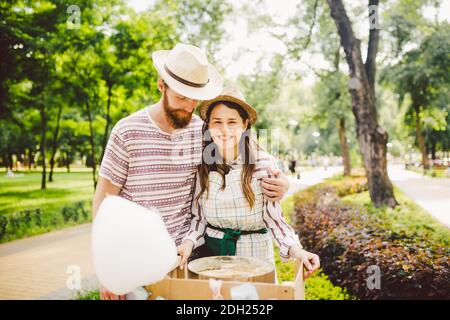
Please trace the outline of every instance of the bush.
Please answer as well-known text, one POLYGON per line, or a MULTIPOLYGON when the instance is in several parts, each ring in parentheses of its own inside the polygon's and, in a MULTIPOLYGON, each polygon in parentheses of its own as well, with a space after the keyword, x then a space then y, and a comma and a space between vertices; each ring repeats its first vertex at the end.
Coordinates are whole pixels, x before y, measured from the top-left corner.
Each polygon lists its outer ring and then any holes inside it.
POLYGON ((334 286, 329 280, 327 275, 321 270, 310 277, 305 281, 305 299, 308 300, 353 300, 356 298, 348 294, 346 289, 338 286, 334 286))
MULTIPOLYGON (((336 179, 310 188, 296 195, 295 208, 294 227, 300 235, 303 245, 320 256, 322 268, 334 284, 347 288, 349 293, 363 299, 448 299, 450 295, 450 265, 448 257, 450 252, 447 239, 420 230, 408 231, 407 225, 412 229, 417 229, 413 221, 404 221, 402 227, 395 226, 379 211, 386 212, 387 208, 373 209, 378 214, 374 214, 367 207, 342 202, 337 194, 344 195, 364 189, 362 181, 357 177, 354 185, 347 179, 336 179), (375 265, 381 269, 381 289, 369 289, 367 282, 370 275, 369 267, 375 265), (345 186, 338 186, 342 182, 345 186)), ((423 224, 422 229, 426 229, 427 224, 423 224)))
MULTIPOLYGON (((325 274, 320 270, 309 277, 305 282, 305 298, 308 300, 341 300, 354 299, 354 297, 350 296, 344 288, 341 288, 332 284, 325 274)), ((274 245, 276 271, 279 284, 280 283, 286 281, 294 281, 295 269, 294 262, 290 261, 285 263, 282 262, 279 256, 279 249, 274 245)), ((281 205, 283 213, 287 222, 291 225, 291 217, 294 212, 294 196, 290 196, 282 201, 281 205)))
POLYGON ((53 212, 45 213, 39 208, 31 210, 26 210, 6 215, 0 215, 0 241, 2 242, 20 238, 38 233, 47 231, 57 227, 79 224, 90 220, 89 210, 86 208, 87 204, 86 202, 74 202, 63 207, 60 212, 53 212))

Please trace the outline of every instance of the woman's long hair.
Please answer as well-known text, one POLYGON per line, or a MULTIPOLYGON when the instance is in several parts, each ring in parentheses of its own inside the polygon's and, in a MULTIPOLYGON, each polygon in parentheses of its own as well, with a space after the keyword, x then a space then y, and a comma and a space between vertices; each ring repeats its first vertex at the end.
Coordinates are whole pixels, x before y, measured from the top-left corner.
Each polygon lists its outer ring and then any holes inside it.
MULTIPOLYGON (((202 132, 203 139, 202 158, 202 162, 198 167, 198 173, 201 190, 195 201, 199 200, 206 190, 208 196, 209 186, 209 182, 208 178, 211 171, 217 171, 222 177, 223 182, 221 187, 222 191, 226 186, 225 175, 229 172, 230 168, 223 160, 219 152, 217 147, 211 138, 208 130, 211 112, 218 105, 223 104, 229 108, 237 111, 244 122, 250 117, 243 107, 236 103, 228 101, 216 101, 209 107, 203 127, 202 132), (207 154, 207 150, 211 150, 211 154, 207 154)), ((256 160, 255 153, 258 148, 256 143, 252 140, 251 133, 251 125, 249 123, 238 144, 238 148, 239 154, 243 160, 243 168, 241 176, 241 187, 245 197, 250 207, 254 207, 255 195, 251 185, 256 165, 256 160)))

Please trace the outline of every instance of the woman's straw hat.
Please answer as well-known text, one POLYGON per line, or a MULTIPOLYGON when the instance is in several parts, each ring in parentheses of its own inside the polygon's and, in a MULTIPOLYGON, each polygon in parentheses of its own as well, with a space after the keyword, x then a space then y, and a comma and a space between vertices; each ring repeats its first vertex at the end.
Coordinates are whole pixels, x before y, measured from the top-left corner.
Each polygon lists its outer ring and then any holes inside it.
POLYGON ((222 93, 218 96, 210 100, 205 101, 204 100, 200 106, 200 117, 205 121, 207 116, 208 110, 211 105, 219 101, 230 101, 235 103, 243 107, 249 116, 249 120, 252 125, 256 123, 257 119, 257 113, 255 109, 249 104, 245 100, 245 98, 241 91, 235 86, 231 86, 224 89, 222 93))

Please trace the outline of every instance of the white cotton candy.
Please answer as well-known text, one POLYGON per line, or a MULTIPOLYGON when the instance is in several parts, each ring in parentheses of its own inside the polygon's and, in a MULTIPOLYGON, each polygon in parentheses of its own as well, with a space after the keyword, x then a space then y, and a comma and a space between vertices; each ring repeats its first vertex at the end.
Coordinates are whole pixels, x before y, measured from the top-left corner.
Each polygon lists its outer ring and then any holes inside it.
POLYGON ((177 265, 177 252, 175 243, 169 234, 157 210, 149 210, 137 204, 117 196, 108 196, 101 204, 92 226, 92 250, 94 267, 100 283, 109 291, 115 294, 126 294, 138 287, 151 284, 161 280, 177 265))
POLYGON ((244 283, 244 284, 233 287, 230 290, 230 295, 232 300, 259 300, 259 296, 257 291, 254 285, 249 283, 244 283))

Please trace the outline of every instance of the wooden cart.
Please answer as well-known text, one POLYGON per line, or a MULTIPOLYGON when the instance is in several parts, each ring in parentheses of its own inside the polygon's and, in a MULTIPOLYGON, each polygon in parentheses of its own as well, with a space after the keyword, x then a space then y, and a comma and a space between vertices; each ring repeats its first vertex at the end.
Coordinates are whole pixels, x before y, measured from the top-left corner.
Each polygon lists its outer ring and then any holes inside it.
MULTIPOLYGON (((159 297, 170 300, 210 300, 212 296, 208 280, 200 280, 196 275, 185 269, 181 271, 178 266, 163 280, 157 283, 145 287, 147 291, 151 293, 148 300, 153 300, 159 297)), ((265 279, 258 278, 258 282, 252 282, 258 293, 260 300, 268 300, 272 299, 281 300, 304 300, 304 292, 303 265, 296 259, 295 266, 295 277, 293 282, 284 282, 280 284, 275 283, 274 276, 270 276, 265 279)), ((235 286, 242 284, 242 282, 234 281, 223 281, 221 292, 225 300, 230 300, 230 289, 235 286)))

